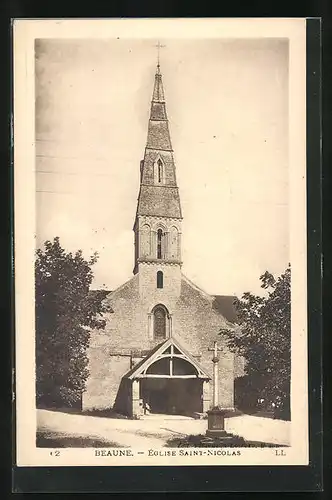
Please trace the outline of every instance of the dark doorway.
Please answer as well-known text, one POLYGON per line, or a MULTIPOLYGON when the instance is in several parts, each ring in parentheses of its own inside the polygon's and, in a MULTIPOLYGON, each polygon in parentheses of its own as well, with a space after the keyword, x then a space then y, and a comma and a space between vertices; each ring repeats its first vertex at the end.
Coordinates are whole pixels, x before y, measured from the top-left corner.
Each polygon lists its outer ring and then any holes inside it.
POLYGON ((169 378, 147 378, 141 380, 141 393, 140 397, 148 404, 152 413, 156 413, 182 415, 190 415, 196 412, 202 412, 202 380, 198 378, 193 379, 169 378))

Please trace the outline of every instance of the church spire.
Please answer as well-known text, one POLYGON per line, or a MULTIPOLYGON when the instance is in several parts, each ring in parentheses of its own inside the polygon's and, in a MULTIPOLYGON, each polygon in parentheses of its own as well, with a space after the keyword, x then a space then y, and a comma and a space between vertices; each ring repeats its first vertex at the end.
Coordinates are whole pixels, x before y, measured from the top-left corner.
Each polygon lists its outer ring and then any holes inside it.
POLYGON ((150 112, 150 117, 148 127, 147 147, 151 149, 167 151, 172 151, 172 149, 167 116, 165 99, 162 80, 162 75, 160 70, 160 66, 158 63, 156 72, 150 112))
MULTIPOLYGON (((149 219, 149 227, 151 228, 155 220, 164 221, 163 227, 165 232, 164 246, 167 239, 165 230, 172 220, 180 223, 182 217, 179 193, 177 185, 175 166, 167 116, 161 69, 158 61, 156 71, 152 96, 145 153, 140 168, 140 185, 134 229, 135 233, 135 272, 138 268, 138 262, 145 260, 149 261, 161 258, 154 240, 156 235, 152 237, 151 247, 142 250, 142 242, 147 236, 140 231, 144 220, 149 219)), ((168 260, 180 263, 180 248, 175 252, 174 241, 171 253, 165 248, 162 253, 164 261, 168 260)))
POLYGON ((175 165, 169 129, 160 65, 157 65, 154 87, 151 104, 150 116, 148 124, 148 132, 144 158, 141 163, 141 183, 137 209, 137 215, 148 215, 160 217, 182 218, 178 189, 176 179, 175 165))
POLYGON ((165 102, 163 87, 162 81, 162 77, 160 69, 160 64, 158 60, 157 68, 155 76, 155 81, 153 95, 152 101, 156 103, 161 103, 165 102))

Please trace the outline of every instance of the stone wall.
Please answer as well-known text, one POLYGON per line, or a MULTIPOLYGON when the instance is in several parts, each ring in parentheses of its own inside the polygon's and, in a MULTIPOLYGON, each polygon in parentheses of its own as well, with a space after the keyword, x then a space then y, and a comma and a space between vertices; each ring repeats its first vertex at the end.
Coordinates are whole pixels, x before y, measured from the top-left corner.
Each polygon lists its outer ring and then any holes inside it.
MULTIPOLYGON (((127 372, 130 368, 130 355, 112 355, 112 350, 107 347, 90 347, 89 354, 89 367, 91 376, 89 377, 86 390, 83 395, 83 409, 107 409, 112 408, 116 399, 123 374, 127 372)), ((125 407, 126 404, 121 401, 120 406, 125 407)))
POLYGON ((103 333, 93 333, 89 354, 91 374, 83 401, 84 408, 91 407, 105 408, 114 405, 117 398, 120 405, 125 406, 123 402, 124 395, 118 394, 122 377, 132 366, 132 361, 136 355, 133 351, 152 349, 156 345, 149 327, 149 314, 156 304, 161 303, 165 305, 172 317, 172 334, 184 348, 193 356, 199 357, 203 369, 212 377, 212 361, 213 353, 207 349, 214 347, 212 342, 217 341, 222 350, 219 354, 219 403, 226 407, 234 407, 234 377, 241 375, 241 363, 226 347, 224 340, 218 333, 221 328, 226 326, 226 319, 212 306, 213 298, 194 285, 181 274, 179 266, 140 265, 139 273, 128 282, 106 298, 115 312, 108 315, 106 328, 103 333), (159 268, 164 271, 164 289, 156 289, 156 273, 159 268))

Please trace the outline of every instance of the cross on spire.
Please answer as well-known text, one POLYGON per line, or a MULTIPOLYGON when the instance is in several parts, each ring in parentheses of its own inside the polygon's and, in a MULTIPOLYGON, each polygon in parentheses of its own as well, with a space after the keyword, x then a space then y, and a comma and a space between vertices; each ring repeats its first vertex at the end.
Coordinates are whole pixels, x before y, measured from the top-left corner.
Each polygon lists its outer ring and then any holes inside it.
POLYGON ((159 69, 160 65, 160 50, 161 48, 165 48, 166 46, 161 44, 159 40, 158 42, 155 46, 157 49, 157 66, 159 69))

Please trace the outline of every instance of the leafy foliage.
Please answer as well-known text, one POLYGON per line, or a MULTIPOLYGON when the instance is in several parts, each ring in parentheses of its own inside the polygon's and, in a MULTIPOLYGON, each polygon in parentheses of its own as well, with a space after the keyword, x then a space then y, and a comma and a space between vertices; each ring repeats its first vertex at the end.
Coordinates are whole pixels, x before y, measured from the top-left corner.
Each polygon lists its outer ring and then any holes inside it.
POLYGON ((235 301, 239 328, 223 330, 219 333, 224 335, 231 350, 246 358, 246 374, 248 378, 248 390, 255 391, 257 396, 265 408, 275 410, 287 418, 290 412, 290 387, 291 353, 291 271, 290 264, 283 274, 277 278, 267 271, 260 277, 262 288, 266 291, 262 297, 248 292, 243 294, 242 298, 235 301))
POLYGON ((66 252, 61 246, 58 236, 52 241, 45 241, 44 250, 38 249, 36 253, 35 271, 36 323, 36 393, 37 403, 53 406, 65 404, 71 406, 80 401, 82 392, 89 374, 88 369, 87 349, 89 344, 91 329, 104 329, 105 321, 102 314, 109 310, 103 303, 100 295, 92 294, 89 290, 93 277, 91 266, 97 262, 97 254, 93 255, 88 261, 84 259, 80 250, 74 254, 66 252))

